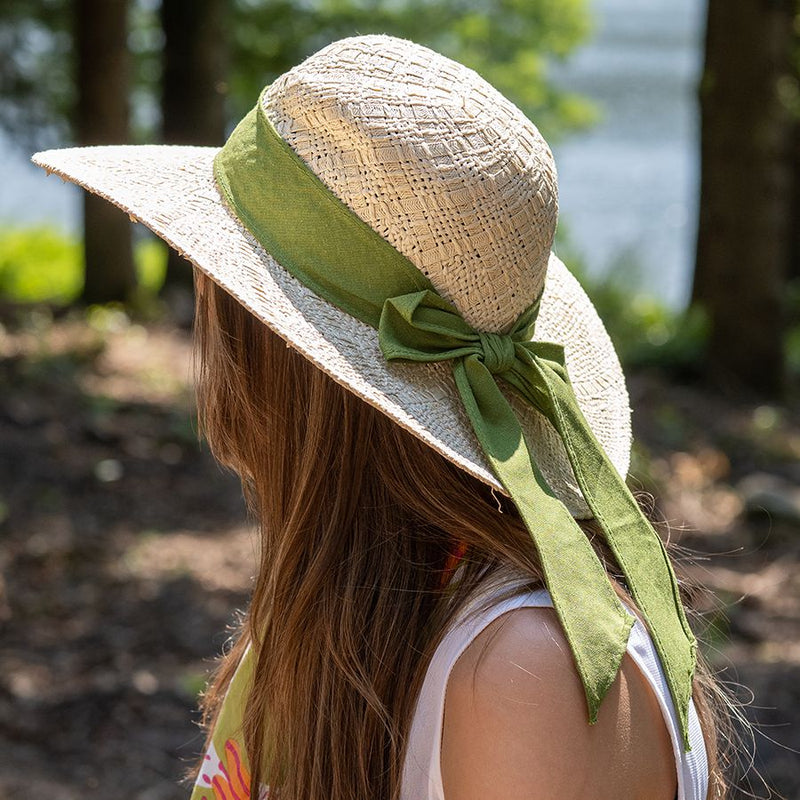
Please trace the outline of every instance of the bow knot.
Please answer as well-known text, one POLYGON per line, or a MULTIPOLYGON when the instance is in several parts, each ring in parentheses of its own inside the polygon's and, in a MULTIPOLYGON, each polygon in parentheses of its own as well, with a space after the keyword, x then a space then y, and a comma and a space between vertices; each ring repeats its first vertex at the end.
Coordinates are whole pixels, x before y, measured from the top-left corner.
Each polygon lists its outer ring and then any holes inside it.
POLYGON ((515 343, 510 335, 477 331, 484 366, 493 374, 500 374, 506 372, 512 368, 516 358, 515 343))
POLYGON ((429 289, 386 299, 379 324, 379 343, 385 358, 422 362, 451 361, 455 383, 480 445, 494 472, 512 498, 537 547, 546 582, 571 647, 586 691, 590 720, 595 721, 600 702, 613 683, 622 660, 633 620, 615 593, 598 558, 579 526, 553 493, 530 452, 519 420, 496 382, 497 375, 548 419, 560 436, 582 494, 599 523, 654 638, 681 723, 684 741, 688 749, 688 713, 695 659, 695 642, 682 608, 676 579, 662 544, 620 476, 603 451, 582 414, 567 374, 563 347, 555 343, 531 341, 539 304, 535 303, 522 313, 509 334, 482 333, 472 328, 449 302, 429 289))

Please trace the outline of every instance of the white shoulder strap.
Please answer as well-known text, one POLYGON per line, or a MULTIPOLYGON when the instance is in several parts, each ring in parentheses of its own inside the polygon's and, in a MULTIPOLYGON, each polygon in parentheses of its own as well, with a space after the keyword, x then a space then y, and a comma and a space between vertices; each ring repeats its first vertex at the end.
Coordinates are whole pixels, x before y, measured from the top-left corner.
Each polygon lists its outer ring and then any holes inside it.
MULTIPOLYGON (((453 666, 472 641, 492 622, 509 611, 524 607, 551 607, 552 602, 546 589, 517 595, 486 607, 486 595, 477 598, 462 610, 434 653, 421 689, 411 727, 403 772, 401 800, 444 800, 440 759, 446 687, 453 666)), ((694 703, 689 704, 689 733, 692 749, 687 753, 683 752, 678 721, 662 669, 650 637, 642 623, 636 619, 628 645, 628 652, 654 690, 669 732, 675 756, 678 781, 678 800, 706 800, 708 772, 705 746, 694 703)))

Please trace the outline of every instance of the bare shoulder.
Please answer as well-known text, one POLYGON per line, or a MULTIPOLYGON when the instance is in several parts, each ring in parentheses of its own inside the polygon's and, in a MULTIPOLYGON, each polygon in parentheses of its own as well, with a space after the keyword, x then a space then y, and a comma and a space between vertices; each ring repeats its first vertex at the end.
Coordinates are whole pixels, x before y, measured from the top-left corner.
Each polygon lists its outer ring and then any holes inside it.
POLYGON ((596 725, 588 725, 584 693, 568 645, 552 608, 523 608, 508 612, 490 625, 471 643, 452 671, 447 688, 441 762, 446 800, 529 800, 533 797, 591 800, 623 799, 673 800, 676 784, 674 760, 668 734, 652 690, 628 655, 613 687, 604 701, 596 725))

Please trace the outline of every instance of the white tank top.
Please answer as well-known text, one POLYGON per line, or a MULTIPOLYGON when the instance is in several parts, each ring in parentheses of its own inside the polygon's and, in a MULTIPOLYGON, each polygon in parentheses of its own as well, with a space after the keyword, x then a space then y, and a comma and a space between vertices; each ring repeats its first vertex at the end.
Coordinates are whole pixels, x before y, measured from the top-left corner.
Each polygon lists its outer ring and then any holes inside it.
MULTIPOLYGON (((552 602, 547 591, 539 590, 521 594, 485 607, 485 595, 465 605, 435 651, 423 683, 412 722, 403 770, 401 800, 445 800, 441 773, 440 750, 442 736, 446 687, 451 670, 460 656, 474 639, 490 624, 504 613, 523 607, 552 607, 552 602), (475 611, 483 601, 484 610, 475 611)), ((678 789, 676 800, 707 800, 708 772, 706 749, 694 703, 689 704, 689 738, 691 750, 684 753, 678 720, 662 669, 651 639, 644 625, 636 618, 627 646, 627 651, 653 689, 669 733, 676 764, 678 789)))

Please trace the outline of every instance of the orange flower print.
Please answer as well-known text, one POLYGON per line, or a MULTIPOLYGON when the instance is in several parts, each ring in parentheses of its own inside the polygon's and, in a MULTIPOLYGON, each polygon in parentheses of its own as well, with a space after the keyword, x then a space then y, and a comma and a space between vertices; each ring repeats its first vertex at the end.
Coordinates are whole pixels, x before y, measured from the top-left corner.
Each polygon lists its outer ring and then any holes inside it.
POLYGON ((243 759, 237 742, 229 738, 224 745, 224 752, 225 764, 219 759, 213 747, 208 752, 205 757, 203 766, 198 777, 198 783, 205 792, 205 797, 211 800, 211 796, 206 793, 210 789, 213 794, 213 800, 249 800, 251 796, 250 788, 251 776, 243 759))

